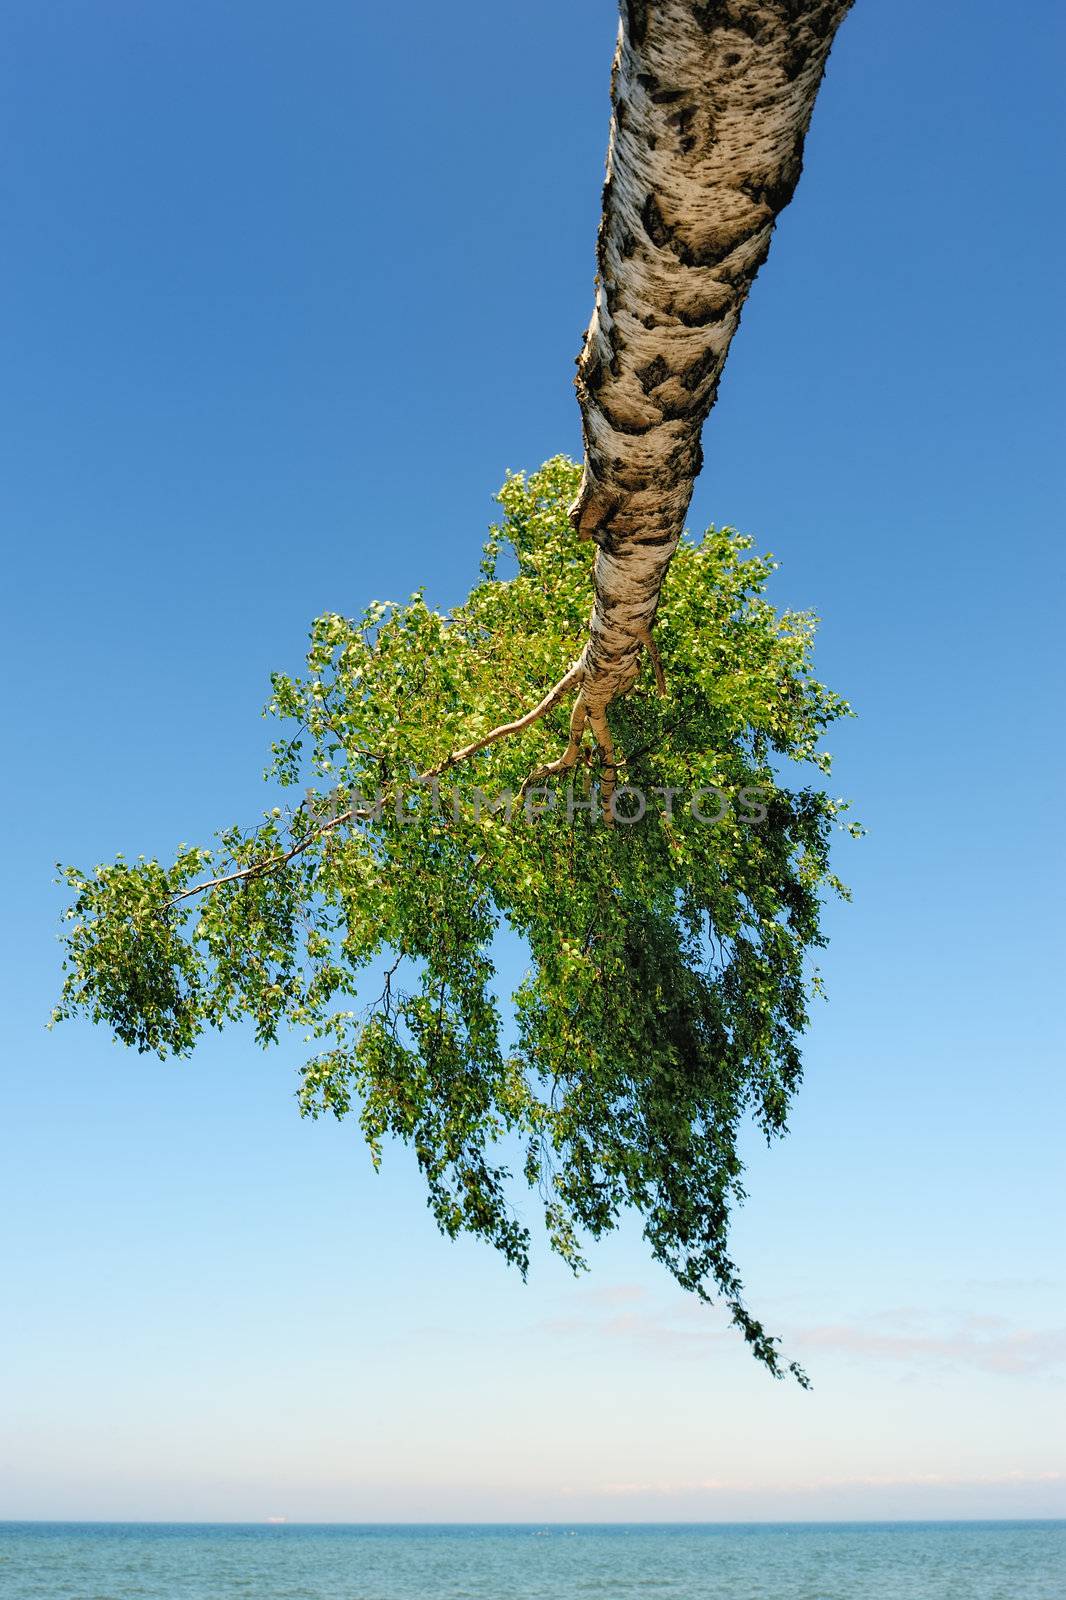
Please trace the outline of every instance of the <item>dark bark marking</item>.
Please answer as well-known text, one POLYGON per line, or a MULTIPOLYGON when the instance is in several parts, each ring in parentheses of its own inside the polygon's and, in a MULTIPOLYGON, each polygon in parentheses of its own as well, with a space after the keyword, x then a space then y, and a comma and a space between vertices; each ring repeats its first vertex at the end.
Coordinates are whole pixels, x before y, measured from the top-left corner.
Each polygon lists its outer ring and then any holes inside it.
POLYGON ((773 26, 772 18, 767 17, 765 9, 760 11, 753 7, 750 0, 702 0, 693 7, 694 20, 703 32, 709 34, 716 31, 733 31, 741 33, 756 43, 763 43, 767 35, 767 28, 773 26))
MULTIPOLYGON (((624 421, 617 417, 600 396, 595 401, 598 410, 611 429, 616 433, 628 437, 639 437, 647 435, 659 424, 658 420, 646 423, 635 423, 624 421)), ((619 471, 619 463, 614 470, 619 471)))
POLYGON ((581 380, 589 393, 594 394, 602 385, 605 375, 602 361, 598 356, 594 356, 581 374, 581 380))
POLYGON ((664 357, 660 353, 653 360, 642 367, 638 367, 635 372, 638 381, 645 394, 649 393, 664 382, 670 375, 670 369, 664 357))
POLYGON ((695 148, 697 141, 691 130, 697 115, 697 109, 695 105, 689 104, 682 107, 667 119, 678 135, 680 147, 683 153, 689 153, 695 148))
POLYGON ((719 305, 710 305, 691 308, 674 308, 673 313, 681 324, 692 329, 710 326, 725 319, 732 309, 733 301, 730 296, 719 305))
POLYGON ((650 194, 646 197, 641 213, 641 219, 646 233, 653 244, 660 248, 670 242, 671 233, 664 220, 657 200, 654 194, 650 194))
MULTIPOLYGON (((724 265, 720 268, 719 277, 723 283, 739 288, 739 299, 744 295, 768 256, 772 231, 772 223, 769 227, 765 222, 759 225, 766 228, 766 236, 753 258, 742 266, 731 267, 724 265)), ((747 237, 752 237, 756 230, 752 229, 747 237)))
POLYGON ((665 221, 656 197, 649 193, 644 202, 641 213, 641 219, 648 237, 657 248, 668 247, 683 266, 694 268, 717 267, 760 228, 766 225, 767 218, 760 218, 754 225, 750 222, 708 231, 698 245, 691 244, 679 237, 677 229, 665 221))
POLYGON ((708 33, 723 25, 723 14, 725 7, 722 0, 702 0, 693 6, 693 13, 694 19, 702 31, 708 33))
POLYGON ((677 537, 673 532, 669 531, 664 534, 642 536, 638 538, 633 538, 630 542, 635 547, 661 547, 674 541, 677 537))
POLYGON ((624 19, 626 31, 630 39, 634 44, 639 45, 643 42, 646 36, 649 9, 648 0, 624 0, 624 19))
POLYGON ((689 392, 696 390, 720 362, 720 353, 712 348, 708 348, 679 375, 681 386, 689 392))
POLYGON ((765 205, 775 215, 790 203, 802 172, 802 158, 797 150, 779 172, 750 180, 741 186, 741 191, 757 204, 765 205))

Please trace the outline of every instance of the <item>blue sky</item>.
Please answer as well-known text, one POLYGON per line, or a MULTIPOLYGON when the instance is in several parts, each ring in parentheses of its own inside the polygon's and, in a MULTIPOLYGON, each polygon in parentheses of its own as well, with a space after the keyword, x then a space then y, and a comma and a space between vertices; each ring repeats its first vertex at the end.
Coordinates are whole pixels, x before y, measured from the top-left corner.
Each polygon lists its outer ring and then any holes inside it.
POLYGON ((1061 636, 1062 226, 1053 159, 1062 139, 1060 7, 859 0, 831 58, 799 190, 751 298, 710 425, 690 523, 733 522, 780 557, 775 599, 821 613, 820 670, 861 714, 837 735, 835 781, 870 831, 838 854, 856 901, 830 912, 829 993, 806 1042, 807 1077, 786 1143, 752 1153, 751 1196, 735 1235, 751 1301, 812 1371, 813 1394, 771 1383, 713 1312, 699 1311, 646 1261, 635 1227, 598 1249, 580 1282, 540 1254, 525 1286, 483 1247, 440 1239, 403 1151, 375 1178, 353 1129, 299 1122, 293 1098, 299 1045, 262 1054, 238 1031, 175 1065, 130 1055, 84 1025, 44 1031, 59 973, 52 863, 160 852, 258 813, 269 730, 259 717, 271 669, 297 666, 312 616, 427 589, 445 607, 468 588, 502 473, 580 447, 572 365, 589 312, 615 12, 608 0, 382 8, 240 0, 8 2, 2 58, 0 521, 4 536, 8 778, 0 1195, 4 1208, 0 1516, 256 1519, 872 1517, 1066 1514, 1062 1228, 1061 636))

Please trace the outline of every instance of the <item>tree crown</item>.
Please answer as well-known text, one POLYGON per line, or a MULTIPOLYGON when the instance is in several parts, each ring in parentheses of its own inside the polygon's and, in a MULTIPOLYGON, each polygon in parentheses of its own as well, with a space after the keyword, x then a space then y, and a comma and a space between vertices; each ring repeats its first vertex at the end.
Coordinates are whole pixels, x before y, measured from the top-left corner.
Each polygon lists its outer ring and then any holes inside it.
POLYGON ((826 891, 844 892, 829 863, 830 838, 844 808, 821 787, 823 734, 849 707, 812 676, 813 618, 773 609, 763 593, 774 565, 729 528, 681 542, 663 592, 657 632, 668 693, 659 694, 650 669, 612 710, 618 785, 605 808, 591 751, 568 770, 545 774, 566 735, 562 704, 481 749, 455 753, 518 708, 533 706, 582 648, 590 600, 590 550, 566 519, 580 470, 561 456, 501 489, 502 520, 490 531, 478 584, 449 616, 430 608, 420 592, 403 605, 374 604, 356 621, 331 613, 313 623, 305 676, 274 675, 269 712, 285 724, 267 775, 305 797, 286 811, 273 807, 253 830, 226 829, 214 848, 182 847, 170 866, 151 859, 63 872, 74 899, 65 914, 65 980, 55 1019, 83 1013, 141 1051, 187 1054, 204 1028, 250 1017, 261 1043, 297 1028, 315 1045, 297 1092, 302 1113, 357 1117, 376 1164, 390 1138, 412 1146, 441 1229, 482 1235, 525 1272, 530 1234, 515 1207, 514 1168, 540 1197, 550 1245, 577 1269, 584 1247, 635 1208, 653 1256, 702 1299, 721 1297, 758 1358, 779 1374, 778 1344, 747 1309, 727 1243, 731 1209, 743 1196, 739 1133, 750 1116, 769 1138, 782 1132, 801 1070, 798 1041, 818 979, 810 965, 826 891), (526 973, 506 1008, 497 995, 494 950, 501 928, 511 929, 529 953, 526 973))

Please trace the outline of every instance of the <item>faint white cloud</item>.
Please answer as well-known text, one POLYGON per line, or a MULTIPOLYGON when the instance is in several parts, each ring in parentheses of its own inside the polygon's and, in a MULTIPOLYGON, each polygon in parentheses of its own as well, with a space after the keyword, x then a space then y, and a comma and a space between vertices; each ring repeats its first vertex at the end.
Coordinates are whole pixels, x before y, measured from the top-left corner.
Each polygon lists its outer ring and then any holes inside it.
POLYGON ((649 1291, 642 1284, 624 1283, 590 1286, 584 1286, 577 1291, 577 1297, 582 1303, 594 1307, 601 1306, 612 1307, 622 1305, 630 1305, 649 1300, 649 1291))
MULTIPOLYGON (((911 1369, 974 1370, 1006 1377, 1025 1377, 1051 1373, 1066 1362, 1066 1327, 1035 1328, 1018 1324, 1000 1311, 956 1313, 899 1305, 862 1317, 812 1324, 768 1322, 781 1333, 785 1350, 815 1366, 817 1353, 828 1353, 879 1364, 893 1364, 911 1369)), ((723 1309, 684 1298, 669 1306, 654 1302, 646 1289, 638 1285, 620 1284, 585 1290, 566 1302, 574 1309, 539 1324, 539 1330, 557 1337, 618 1341, 647 1349, 697 1357, 714 1345, 734 1337, 723 1309)))
POLYGON ((660 1350, 686 1351, 695 1354, 727 1336, 727 1320, 721 1312, 689 1298, 668 1309, 651 1304, 649 1292, 643 1286, 622 1284, 580 1291, 575 1311, 540 1323, 540 1329, 555 1336, 587 1337, 620 1341, 660 1350))
POLYGON ((607 1498, 698 1496, 709 1493, 750 1494, 763 1497, 769 1494, 801 1495, 854 1490, 893 1490, 919 1488, 955 1490, 1066 1485, 1066 1473, 1054 1471, 1035 1473, 1012 1471, 998 1474, 959 1475, 940 1473, 926 1473, 903 1475, 883 1475, 827 1476, 804 1481, 784 1480, 774 1482, 712 1477, 689 1480, 654 1480, 608 1482, 593 1489, 565 1490, 567 1494, 593 1494, 607 1498))
POLYGON ((999 1315, 975 1315, 952 1320, 947 1324, 927 1316, 924 1326, 895 1327, 890 1319, 873 1318, 854 1323, 842 1322, 794 1330, 794 1342, 804 1350, 832 1351, 874 1360, 916 1365, 974 1369, 1005 1376, 1023 1376, 1047 1372, 1066 1362, 1066 1328, 1036 1329, 1015 1326, 999 1315))
POLYGON ((1007 1277, 997 1278, 970 1278, 961 1280, 961 1287, 972 1291, 1011 1294, 1033 1291, 1058 1290, 1062 1289, 1062 1281, 1047 1277, 1007 1277))

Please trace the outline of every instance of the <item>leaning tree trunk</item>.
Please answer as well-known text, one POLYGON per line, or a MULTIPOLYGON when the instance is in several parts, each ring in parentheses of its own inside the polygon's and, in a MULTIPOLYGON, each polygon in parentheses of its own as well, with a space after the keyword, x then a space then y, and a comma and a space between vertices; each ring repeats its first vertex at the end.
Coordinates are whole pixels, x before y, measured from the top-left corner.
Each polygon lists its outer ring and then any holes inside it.
POLYGON ((612 121, 599 237, 596 303, 577 369, 585 448, 584 476, 570 517, 581 533, 598 543, 590 636, 580 661, 580 692, 572 730, 577 741, 589 723, 608 767, 614 766, 605 714, 608 703, 633 685, 645 647, 659 670, 651 635, 662 582, 679 539, 702 458, 700 436, 748 290, 767 254, 776 217, 791 198, 800 174, 804 140, 830 46, 850 0, 624 0, 612 78, 612 121))

